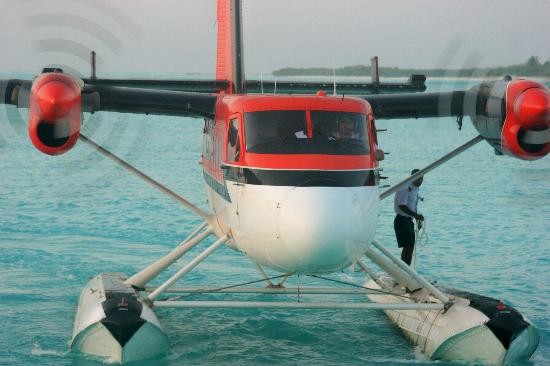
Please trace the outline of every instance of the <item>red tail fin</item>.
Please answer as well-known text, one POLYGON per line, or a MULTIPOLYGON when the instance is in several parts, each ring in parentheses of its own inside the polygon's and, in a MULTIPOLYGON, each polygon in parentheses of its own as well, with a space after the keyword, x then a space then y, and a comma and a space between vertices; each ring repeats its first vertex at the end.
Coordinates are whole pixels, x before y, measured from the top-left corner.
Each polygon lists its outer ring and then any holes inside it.
POLYGON ((242 42, 241 1, 242 0, 218 0, 217 13, 218 32, 217 39, 217 53, 216 80, 228 80, 230 85, 226 93, 243 93, 244 73, 242 42))

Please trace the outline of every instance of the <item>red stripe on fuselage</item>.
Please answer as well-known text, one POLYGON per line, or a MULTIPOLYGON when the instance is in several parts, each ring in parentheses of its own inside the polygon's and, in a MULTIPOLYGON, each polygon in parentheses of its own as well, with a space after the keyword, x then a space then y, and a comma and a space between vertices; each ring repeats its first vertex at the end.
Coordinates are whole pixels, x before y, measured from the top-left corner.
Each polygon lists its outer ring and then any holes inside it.
POLYGON ((375 168, 375 165, 369 155, 322 155, 312 154, 304 155, 298 154, 286 155, 278 154, 259 154, 247 153, 245 161, 240 166, 267 169, 294 170, 362 170, 375 168))

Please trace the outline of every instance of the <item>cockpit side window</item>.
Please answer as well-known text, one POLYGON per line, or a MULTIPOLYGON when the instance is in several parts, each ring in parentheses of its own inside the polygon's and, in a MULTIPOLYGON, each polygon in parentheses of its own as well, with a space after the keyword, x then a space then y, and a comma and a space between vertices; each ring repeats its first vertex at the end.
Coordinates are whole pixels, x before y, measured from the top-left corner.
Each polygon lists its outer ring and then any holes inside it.
POLYGON ((240 160, 240 155, 241 149, 240 145, 239 128, 239 118, 234 118, 230 120, 227 139, 227 162, 236 162, 240 160))

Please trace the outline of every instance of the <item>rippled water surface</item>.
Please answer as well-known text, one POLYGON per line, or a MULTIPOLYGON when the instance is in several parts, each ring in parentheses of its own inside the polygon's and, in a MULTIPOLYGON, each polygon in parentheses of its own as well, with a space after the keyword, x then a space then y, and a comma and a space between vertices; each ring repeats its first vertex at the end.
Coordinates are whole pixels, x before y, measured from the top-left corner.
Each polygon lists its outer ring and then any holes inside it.
MULTIPOLYGON (((80 289, 90 277, 100 272, 119 271, 132 274, 172 248, 196 227, 200 222, 169 199, 80 144, 68 154, 54 158, 42 155, 31 146, 24 126, 25 116, 12 108, 0 108, 0 365, 64 365, 97 364, 67 352, 75 309, 80 289)), ((421 189, 424 200, 420 207, 427 219, 429 242, 418 249, 418 271, 447 285, 502 299, 515 306, 538 327, 542 339, 539 348, 527 365, 550 365, 549 273, 550 269, 550 158, 529 162, 495 156, 487 143, 481 143, 427 176, 421 189)), ((226 364, 365 365, 431 365, 380 312, 341 311, 239 310, 176 310, 158 309, 158 314, 170 338, 171 348, 167 357, 140 365, 226 364)), ((101 113, 87 118, 85 133, 168 186, 206 208, 199 162, 203 121, 190 119, 101 113)), ((434 119, 380 121, 378 127, 389 130, 380 134, 381 146, 390 154, 382 164, 390 184, 399 182, 413 167, 422 167, 476 135, 468 120, 460 132, 453 118, 434 119)), ((224 248, 198 267, 183 283, 187 285, 211 285, 232 284, 259 278, 255 268, 243 255, 224 248)), ((377 237, 397 254, 392 227, 393 217, 391 200, 383 201, 377 237)), ((467 88, 467 81, 430 81, 431 91, 467 88)), ((360 273, 336 273, 332 278, 362 282, 360 273)), ((304 278, 302 284, 312 280, 304 278)))

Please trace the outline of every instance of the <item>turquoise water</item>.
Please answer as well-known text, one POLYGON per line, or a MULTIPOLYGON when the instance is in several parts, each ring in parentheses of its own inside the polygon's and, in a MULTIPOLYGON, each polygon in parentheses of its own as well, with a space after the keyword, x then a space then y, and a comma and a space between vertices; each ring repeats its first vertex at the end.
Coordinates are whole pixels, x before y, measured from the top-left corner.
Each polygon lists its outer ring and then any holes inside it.
MULTIPOLYGON (((118 271, 132 274, 171 249, 199 224, 198 220, 169 199, 110 163, 82 144, 63 156, 52 158, 38 153, 27 139, 23 116, 13 109, 0 108, 0 365, 99 365, 68 352, 75 308, 81 288, 90 277, 99 272, 118 271)), ((550 267, 550 158, 529 162, 495 156, 487 143, 481 143, 427 176, 421 189, 424 200, 420 207, 427 219, 429 242, 419 248, 417 267, 421 273, 443 284, 502 299, 516 307, 539 328, 542 343, 528 365, 550 365, 550 325, 548 284, 550 267)), ((340 311, 238 310, 161 310, 156 311, 170 338, 171 348, 167 357, 139 365, 228 364, 332 365, 337 364, 386 365, 431 365, 380 312, 340 311)), ((201 149, 202 120, 108 114, 89 116, 84 131, 94 139, 183 195, 206 208, 199 158, 201 149)), ((399 182, 413 167, 421 167, 476 135, 467 119, 461 132, 452 117, 427 120, 380 121, 378 128, 389 128, 380 135, 381 147, 390 154, 382 165, 390 183, 399 182)), ((258 274, 252 264, 241 254, 223 248, 192 272, 181 284, 188 285, 223 285, 258 279, 258 274)), ((392 199, 383 201, 377 237, 397 254, 392 225, 392 199)), ((467 87, 468 82, 447 80, 428 83, 431 91, 467 87)), ((346 272, 330 276, 336 279, 362 281, 359 273, 346 272)), ((312 282, 311 278, 300 278, 302 286, 312 282)))

